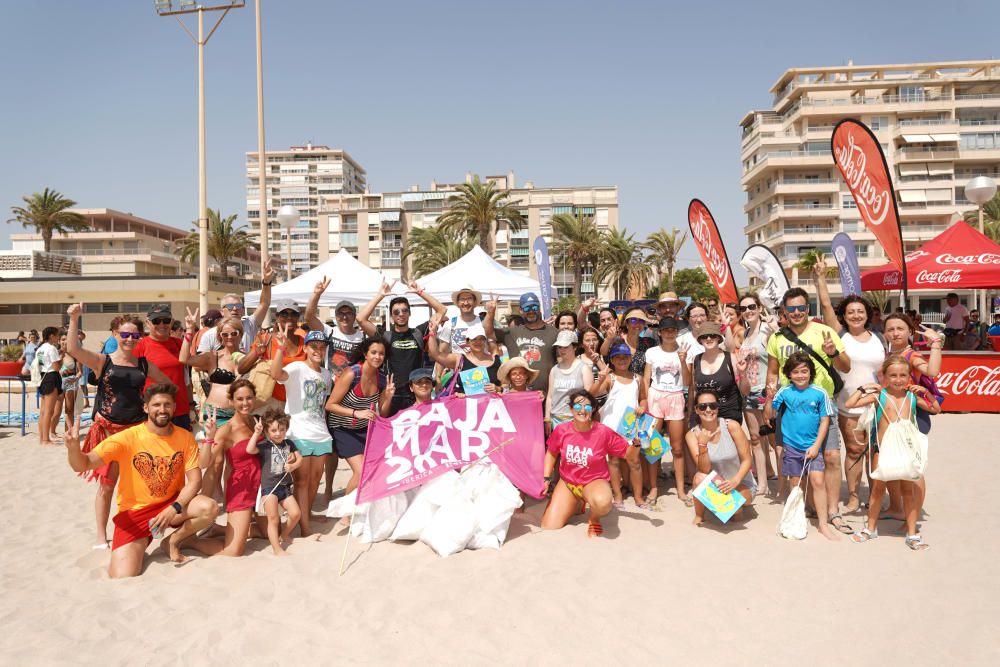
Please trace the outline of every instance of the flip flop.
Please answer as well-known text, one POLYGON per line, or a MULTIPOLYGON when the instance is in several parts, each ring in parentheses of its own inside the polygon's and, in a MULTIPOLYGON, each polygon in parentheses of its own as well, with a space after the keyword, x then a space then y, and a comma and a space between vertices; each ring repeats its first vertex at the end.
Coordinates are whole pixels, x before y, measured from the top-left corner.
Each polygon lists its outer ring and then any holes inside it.
POLYGON ((843 534, 852 535, 854 534, 854 530, 850 526, 847 521, 840 513, 830 516, 827 523, 834 527, 839 532, 843 534), (838 518, 842 522, 839 526, 833 522, 838 518))

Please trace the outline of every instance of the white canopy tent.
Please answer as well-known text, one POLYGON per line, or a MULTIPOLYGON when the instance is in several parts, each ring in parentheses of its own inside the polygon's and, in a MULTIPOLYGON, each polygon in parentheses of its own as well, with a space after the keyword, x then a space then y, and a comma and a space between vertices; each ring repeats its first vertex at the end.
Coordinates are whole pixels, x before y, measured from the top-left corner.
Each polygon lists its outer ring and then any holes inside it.
MULTIPOLYGON (((334 257, 291 280, 272 287, 272 303, 279 299, 291 299, 301 306, 305 306, 311 297, 315 286, 324 276, 330 278, 330 285, 318 301, 320 306, 332 306, 345 299, 359 305, 366 303, 376 294, 385 278, 381 272, 366 266, 356 259, 345 249, 341 249, 334 257)), ((245 304, 249 307, 259 306, 260 290, 244 293, 245 304)), ((402 293, 403 287, 398 284, 395 291, 402 293)))
POLYGON ((477 245, 462 257, 451 264, 417 280, 421 287, 443 303, 450 303, 452 293, 463 287, 470 286, 482 293, 484 300, 489 300, 491 293, 502 300, 517 299, 523 294, 528 292, 541 293, 538 281, 501 265, 483 251, 481 247, 477 245))

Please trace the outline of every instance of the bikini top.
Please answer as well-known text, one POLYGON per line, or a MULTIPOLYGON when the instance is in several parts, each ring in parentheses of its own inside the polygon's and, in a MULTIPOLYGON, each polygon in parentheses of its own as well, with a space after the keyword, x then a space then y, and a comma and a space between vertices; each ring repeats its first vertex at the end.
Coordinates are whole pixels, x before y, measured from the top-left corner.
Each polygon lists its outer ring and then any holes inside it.
POLYGON ((207 377, 212 384, 227 385, 232 384, 237 378, 235 373, 227 369, 218 366, 218 357, 217 360, 217 368, 207 377))

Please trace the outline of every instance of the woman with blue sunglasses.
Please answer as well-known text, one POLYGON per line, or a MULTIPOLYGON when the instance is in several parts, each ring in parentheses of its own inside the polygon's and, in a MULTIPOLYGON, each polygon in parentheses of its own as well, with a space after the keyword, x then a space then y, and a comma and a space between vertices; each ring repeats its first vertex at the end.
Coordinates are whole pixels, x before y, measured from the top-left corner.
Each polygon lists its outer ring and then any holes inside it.
POLYGON ((548 530, 563 528, 573 516, 589 505, 588 537, 596 537, 604 533, 600 519, 612 510, 612 493, 608 460, 608 455, 626 459, 632 469, 638 468, 639 446, 631 446, 622 436, 598 421, 593 397, 587 390, 576 390, 569 397, 573 419, 556 427, 548 441, 544 467, 547 495, 552 495, 542 517, 541 528, 548 530), (560 461, 558 482, 553 476, 557 455, 560 461))

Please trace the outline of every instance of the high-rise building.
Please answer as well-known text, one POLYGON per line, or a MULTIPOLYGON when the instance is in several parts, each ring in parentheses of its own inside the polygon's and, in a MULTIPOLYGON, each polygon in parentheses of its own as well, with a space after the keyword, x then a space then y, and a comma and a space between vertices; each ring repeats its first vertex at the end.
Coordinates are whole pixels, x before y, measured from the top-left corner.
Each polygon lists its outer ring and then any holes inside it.
MULTIPOLYGON (((318 217, 323 196, 365 192, 366 186, 366 170, 344 150, 308 143, 285 150, 266 151, 266 176, 268 192, 268 252, 282 258, 287 257, 289 234, 276 220, 277 210, 284 205, 294 206, 301 214, 299 225, 291 230, 291 262, 293 275, 303 272, 320 263, 319 248, 318 217)), ((259 228, 261 202, 258 153, 254 151, 246 153, 247 197, 247 217, 254 232, 259 228)))
MULTIPOLYGON (((748 244, 760 243, 771 248, 782 262, 793 286, 798 285, 813 293, 813 278, 793 266, 806 251, 816 249, 828 252, 834 234, 844 231, 854 238, 862 270, 884 264, 889 260, 861 220, 852 197, 833 161, 829 142, 835 124, 844 117, 858 118, 873 130, 885 153, 897 193, 905 251, 912 251, 945 230, 957 216, 976 207, 964 198, 964 184, 977 175, 1000 176, 1000 60, 891 65, 826 67, 786 70, 772 87, 773 105, 770 110, 749 112, 742 120, 742 185, 747 194, 745 232, 748 244)), ((944 292, 910 292, 910 307, 925 313, 940 312, 944 292)), ((838 281, 831 281, 831 293, 840 294, 838 281)))
MULTIPOLYGON (((330 195, 323 196, 319 218, 319 259, 323 261, 343 248, 367 265, 380 270, 388 277, 397 279, 410 278, 412 274, 402 258, 403 245, 410 230, 434 225, 447 208, 449 198, 457 193, 457 184, 442 184, 432 181, 428 190, 413 185, 407 192, 396 192, 330 195)), ((600 230, 618 229, 618 192, 616 186, 592 186, 536 188, 530 180, 517 187, 513 172, 499 176, 486 176, 482 180, 493 182, 497 190, 510 190, 510 200, 528 222, 521 231, 512 232, 503 224, 496 236, 494 259, 506 266, 533 276, 537 274, 530 258, 532 240, 541 235, 552 242, 551 218, 554 214, 567 213, 592 217, 600 230)), ((559 297, 571 294, 573 287, 573 267, 552 261, 553 285, 559 297)), ((593 266, 583 267, 583 297, 594 295, 593 266)), ((471 182, 473 175, 467 172, 465 182, 471 182)), ((598 296, 608 297, 603 290, 598 296)))

